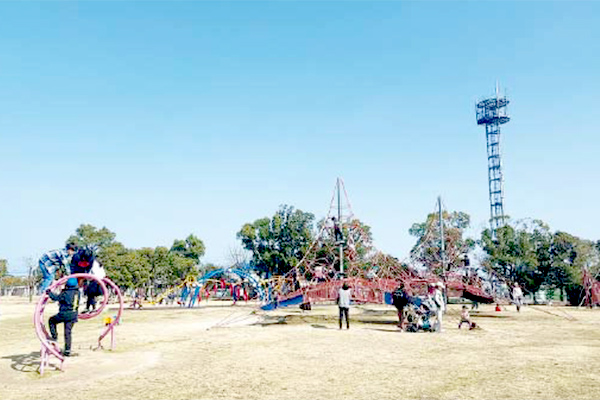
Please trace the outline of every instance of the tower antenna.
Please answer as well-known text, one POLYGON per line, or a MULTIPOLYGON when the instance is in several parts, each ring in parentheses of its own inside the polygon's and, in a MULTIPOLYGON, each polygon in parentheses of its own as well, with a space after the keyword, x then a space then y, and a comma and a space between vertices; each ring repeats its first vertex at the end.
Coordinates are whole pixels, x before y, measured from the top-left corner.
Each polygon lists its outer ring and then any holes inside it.
POLYGON ((476 114, 477 124, 485 126, 487 143, 488 165, 489 196, 490 202, 490 223, 492 238, 496 239, 497 229, 505 225, 504 202, 504 198, 502 166, 500 142, 500 126, 508 122, 510 119, 506 112, 506 107, 509 102, 506 97, 500 95, 498 82, 496 82, 496 90, 495 97, 482 100, 476 104, 476 114))

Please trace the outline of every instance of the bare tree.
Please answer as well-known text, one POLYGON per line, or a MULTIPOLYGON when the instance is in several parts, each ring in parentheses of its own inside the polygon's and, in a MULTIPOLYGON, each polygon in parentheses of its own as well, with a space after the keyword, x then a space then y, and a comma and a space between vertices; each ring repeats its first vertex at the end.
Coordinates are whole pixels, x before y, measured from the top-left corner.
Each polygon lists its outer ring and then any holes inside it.
POLYGON ((240 245, 233 245, 229 247, 226 257, 227 265, 231 266, 240 267, 250 262, 252 255, 250 251, 246 250, 240 245))
POLYGON ((27 283, 29 295, 29 302, 32 302, 33 294, 36 286, 40 277, 34 261, 31 257, 24 258, 24 263, 28 270, 27 283))

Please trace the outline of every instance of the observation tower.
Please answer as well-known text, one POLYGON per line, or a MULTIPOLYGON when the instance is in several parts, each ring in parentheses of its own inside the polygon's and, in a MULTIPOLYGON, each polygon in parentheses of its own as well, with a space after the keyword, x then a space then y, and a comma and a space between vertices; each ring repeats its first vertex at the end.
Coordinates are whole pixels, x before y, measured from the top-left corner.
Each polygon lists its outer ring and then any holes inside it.
POLYGON ((508 122, 510 119, 506 112, 506 107, 509 102, 506 97, 499 94, 498 85, 496 85, 496 90, 495 97, 489 98, 479 101, 476 105, 476 114, 477 124, 485 126, 487 142, 488 166, 489 191, 490 207, 490 223, 492 236, 495 240, 497 229, 505 225, 504 202, 504 192, 503 188, 504 184, 502 170, 500 139, 501 133, 500 126, 508 122))

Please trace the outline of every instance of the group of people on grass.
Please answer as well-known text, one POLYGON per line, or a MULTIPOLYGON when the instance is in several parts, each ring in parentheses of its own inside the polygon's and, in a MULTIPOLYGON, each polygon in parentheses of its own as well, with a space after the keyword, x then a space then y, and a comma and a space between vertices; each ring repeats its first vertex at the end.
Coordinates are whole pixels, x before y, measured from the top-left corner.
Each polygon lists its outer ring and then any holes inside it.
MULTIPOLYGON (((428 288, 428 293, 427 297, 411 296, 401 286, 393 293, 392 298, 393 305, 397 308, 398 312, 399 322, 398 326, 401 330, 416 331, 420 330, 442 332, 442 322, 446 304, 444 300, 442 283, 431 283, 428 288)), ((339 311, 339 329, 343 329, 344 319, 349 330, 349 312, 352 295, 352 290, 345 281, 338 291, 337 300, 339 311)), ((466 318, 471 326, 470 322, 467 311, 466 318)))
MULTIPOLYGON (((398 287, 392 295, 392 302, 398 311, 398 316, 399 320, 398 327, 402 330, 415 332, 420 330, 429 331, 442 332, 442 326, 443 316, 446 310, 446 303, 444 299, 443 291, 444 287, 442 282, 428 284, 428 296, 411 296, 407 290, 402 286, 398 287)), ((339 310, 339 328, 342 329, 344 319, 349 330, 349 311, 351 299, 351 290, 345 282, 342 286, 338 291, 337 302, 339 310)), ((458 324, 458 330, 465 324, 470 330, 477 327, 476 323, 472 321, 468 307, 465 304, 461 309, 460 320, 458 324)), ((512 292, 512 300, 519 313, 523 302, 523 293, 518 283, 515 283, 512 292)), ((499 311, 498 305, 495 310, 499 311)))
POLYGON ((442 332, 442 327, 443 315, 446 309, 446 304, 443 293, 444 285, 440 282, 428 284, 427 296, 412 296, 410 292, 403 286, 398 287, 392 295, 392 303, 398 311, 399 325, 400 330, 414 332, 421 330, 428 331, 442 332))
POLYGON ((79 247, 72 243, 68 243, 64 248, 47 252, 39 258, 39 266, 42 276, 42 281, 40 287, 41 292, 47 294, 50 299, 59 303, 59 312, 49 318, 50 341, 56 342, 58 337, 57 330, 57 324, 64 323, 65 348, 62 355, 71 356, 72 330, 73 326, 78 320, 79 306, 82 293, 86 295, 87 299, 85 312, 93 312, 96 307, 96 298, 102 294, 99 284, 94 280, 86 281, 85 279, 69 278, 59 295, 48 289, 56 278, 57 274, 68 275, 83 273, 91 274, 102 280, 106 275, 101 263, 97 260, 95 248, 90 246, 79 247))

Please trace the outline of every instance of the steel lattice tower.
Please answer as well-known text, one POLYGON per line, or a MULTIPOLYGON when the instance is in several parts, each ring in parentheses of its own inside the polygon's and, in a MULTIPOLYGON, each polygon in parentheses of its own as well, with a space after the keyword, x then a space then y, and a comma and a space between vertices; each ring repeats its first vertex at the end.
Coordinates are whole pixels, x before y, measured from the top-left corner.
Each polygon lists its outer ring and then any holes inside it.
POLYGON ((496 230, 505 225, 504 205, 503 180, 500 141, 500 125, 507 123, 510 119, 506 112, 506 107, 509 102, 505 97, 500 97, 497 87, 495 97, 482 100, 476 104, 476 117, 478 125, 485 125, 487 144, 490 209, 491 215, 490 222, 492 237, 496 238, 496 230))

